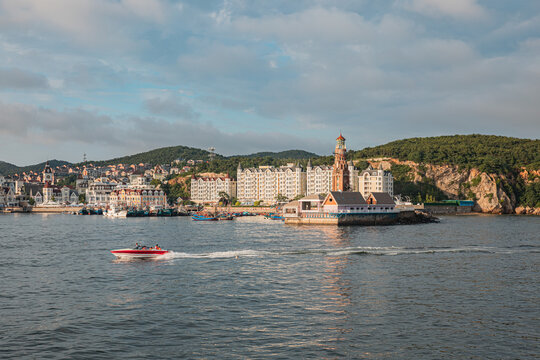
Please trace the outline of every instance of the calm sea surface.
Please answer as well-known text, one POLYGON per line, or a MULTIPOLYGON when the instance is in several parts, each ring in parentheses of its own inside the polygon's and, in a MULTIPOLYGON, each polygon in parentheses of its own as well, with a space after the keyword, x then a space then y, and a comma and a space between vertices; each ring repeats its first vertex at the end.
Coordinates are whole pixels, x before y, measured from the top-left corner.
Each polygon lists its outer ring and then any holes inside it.
POLYGON ((146 359, 169 358, 282 358, 435 359, 439 358, 506 359, 539 358, 540 346, 540 217, 494 216, 465 216, 443 217, 440 224, 378 227, 299 227, 257 218, 244 218, 216 223, 195 222, 188 218, 156 218, 110 219, 102 216, 28 215, 0 215, 0 358, 146 359), (134 246, 135 241, 160 246, 175 251, 165 260, 125 262, 115 261, 109 250, 134 246))

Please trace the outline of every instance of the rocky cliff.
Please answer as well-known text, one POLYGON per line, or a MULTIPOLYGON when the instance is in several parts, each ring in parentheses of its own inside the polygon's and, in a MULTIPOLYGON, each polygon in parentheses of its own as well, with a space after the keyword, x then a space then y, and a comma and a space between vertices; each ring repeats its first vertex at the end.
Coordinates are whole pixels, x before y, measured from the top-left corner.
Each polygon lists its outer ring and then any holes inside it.
MULTIPOLYGON (((501 214, 517 213, 540 214, 540 209, 532 208, 516 207, 517 200, 513 194, 511 184, 517 180, 510 175, 487 174, 476 169, 462 169, 457 166, 445 165, 421 164, 411 161, 402 161, 390 158, 367 159, 374 168, 382 164, 383 169, 391 170, 394 165, 405 165, 409 167, 408 180, 415 183, 428 182, 435 186, 451 199, 472 199, 476 201, 475 211, 486 213, 501 214)), ((527 182, 526 176, 530 176, 530 172, 525 172, 518 174, 527 182)))

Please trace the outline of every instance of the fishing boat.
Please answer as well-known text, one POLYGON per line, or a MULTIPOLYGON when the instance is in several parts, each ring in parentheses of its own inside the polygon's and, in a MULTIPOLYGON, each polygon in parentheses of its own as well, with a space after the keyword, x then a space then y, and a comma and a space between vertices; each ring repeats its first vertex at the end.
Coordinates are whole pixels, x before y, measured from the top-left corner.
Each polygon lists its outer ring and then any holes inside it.
POLYGON ((217 217, 213 216, 209 216, 197 214, 193 214, 192 217, 193 220, 198 221, 217 221, 218 219, 217 217))
POLYGON ((284 217, 280 215, 272 213, 268 214, 267 213, 264 217, 267 219, 274 220, 284 220, 284 217))

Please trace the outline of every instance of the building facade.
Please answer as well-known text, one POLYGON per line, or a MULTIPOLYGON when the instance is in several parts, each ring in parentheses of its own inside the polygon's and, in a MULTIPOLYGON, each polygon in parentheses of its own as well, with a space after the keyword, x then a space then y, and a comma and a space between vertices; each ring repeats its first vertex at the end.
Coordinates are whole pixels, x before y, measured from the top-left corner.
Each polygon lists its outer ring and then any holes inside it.
POLYGON ((333 167, 328 165, 321 165, 312 167, 311 160, 309 160, 306 169, 306 180, 307 184, 306 195, 313 195, 326 194, 330 192, 332 188, 332 181, 333 167))
POLYGON ((116 182, 110 182, 108 178, 99 178, 92 182, 88 184, 88 188, 86 190, 86 203, 93 205, 104 205, 108 204, 110 200, 109 197, 112 191, 115 190, 118 185, 116 182))
POLYGON ((109 205, 117 207, 127 207, 140 208, 156 206, 160 206, 165 207, 167 204, 166 194, 161 189, 139 189, 123 188, 121 189, 113 190, 109 195, 109 205))
POLYGON ((240 164, 237 170, 237 194, 239 201, 246 203, 257 201, 262 201, 268 204, 275 204, 279 196, 283 196, 289 200, 306 193, 306 174, 301 167, 294 164, 286 164, 288 165, 277 168, 270 166, 259 166, 259 168, 254 168, 242 169, 240 164))
POLYGON ((191 201, 198 203, 217 203, 220 198, 219 194, 223 192, 227 193, 231 199, 232 198, 237 196, 237 182, 228 176, 222 177, 193 177, 191 181, 191 201))
POLYGON ((367 169, 361 172, 358 177, 359 181, 358 184, 358 188, 362 195, 367 198, 371 193, 378 193, 382 192, 387 193, 392 197, 394 196, 393 187, 393 177, 390 171, 383 169, 381 164, 377 170, 376 170, 370 165, 367 169))

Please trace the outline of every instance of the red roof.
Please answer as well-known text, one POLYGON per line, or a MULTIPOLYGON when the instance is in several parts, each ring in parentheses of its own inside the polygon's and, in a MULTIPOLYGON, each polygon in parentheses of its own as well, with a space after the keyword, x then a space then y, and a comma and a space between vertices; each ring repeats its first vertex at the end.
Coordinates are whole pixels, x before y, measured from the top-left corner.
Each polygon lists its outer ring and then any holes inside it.
POLYGON ((344 140, 342 141, 346 140, 342 135, 340 132, 340 136, 335 140, 344 140))

